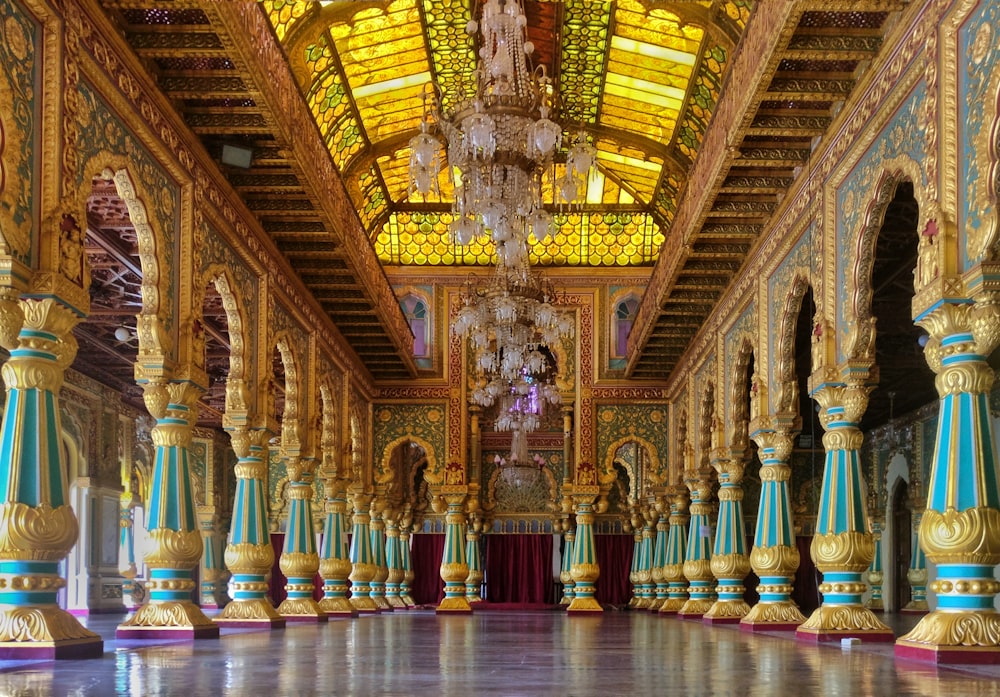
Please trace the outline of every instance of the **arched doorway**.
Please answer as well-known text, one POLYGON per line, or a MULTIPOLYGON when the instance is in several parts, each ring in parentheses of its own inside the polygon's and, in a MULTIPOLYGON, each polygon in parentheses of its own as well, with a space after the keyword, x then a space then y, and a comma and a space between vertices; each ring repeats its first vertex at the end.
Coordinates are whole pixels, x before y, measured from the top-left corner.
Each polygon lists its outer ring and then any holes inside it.
POLYGON ((911 504, 907 482, 897 479, 897 484, 892 494, 893 538, 891 542, 892 575, 891 582, 894 590, 889 600, 889 612, 897 612, 909 602, 911 597, 911 590, 907 575, 911 563, 912 547, 912 537, 911 533, 912 519, 911 504))

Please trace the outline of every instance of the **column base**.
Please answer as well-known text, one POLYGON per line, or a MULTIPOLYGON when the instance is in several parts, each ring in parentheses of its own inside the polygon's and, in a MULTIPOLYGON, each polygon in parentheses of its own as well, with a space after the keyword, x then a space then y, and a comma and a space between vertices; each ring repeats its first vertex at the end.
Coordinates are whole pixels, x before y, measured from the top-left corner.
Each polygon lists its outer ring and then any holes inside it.
POLYGON ((932 612, 922 619, 913 630, 896 642, 896 655, 900 657, 932 662, 938 664, 971 664, 994 663, 1000 660, 1000 614, 992 610, 977 611, 932 612))
POLYGON ((855 637, 868 642, 893 642, 895 637, 891 629, 882 623, 869 609, 859 605, 849 606, 822 606, 815 611, 810 618, 796 630, 796 639, 812 643, 836 642, 843 638, 855 637))
POLYGON ((572 598, 573 597, 564 595, 561 599, 559 603, 559 605, 563 605, 567 606, 572 603, 572 598))
POLYGON ((719 600, 715 601, 711 608, 704 614, 703 621, 706 624, 737 624, 749 613, 750 607, 743 599, 737 600, 719 600))
POLYGON ((663 604, 658 611, 658 614, 669 615, 677 615, 687 602, 687 598, 674 598, 670 599, 668 598, 663 604))
POLYGON ((444 598, 436 609, 436 613, 441 614, 472 614, 473 610, 465 597, 449 598, 444 598))
POLYGON ((906 614, 925 614, 929 612, 929 607, 927 601, 923 600, 924 601, 912 601, 898 611, 901 613, 906 614))
POLYGON ((648 613, 654 614, 658 613, 663 604, 666 602, 666 599, 655 599, 650 605, 647 609, 648 613))
POLYGON ((100 636, 83 627, 75 617, 54 605, 45 606, 13 607, 0 612, 0 659, 57 659, 98 658, 103 655, 103 641, 100 636))
POLYGON ((278 613, 267 599, 249 599, 247 600, 235 600, 225 606, 221 614, 214 621, 221 626, 227 628, 246 628, 279 629, 286 627, 286 622, 278 613))
POLYGON ((325 614, 329 616, 358 617, 359 613, 348 598, 344 597, 338 597, 334 598, 323 598, 318 603, 319 607, 325 614))
POLYGON ((711 609, 714 604, 714 599, 693 599, 689 598, 678 612, 678 616, 682 619, 691 619, 698 620, 702 619, 707 612, 711 609))
POLYGON ((377 614, 378 610, 373 600, 367 596, 359 596, 357 597, 350 597, 349 602, 359 615, 366 614, 377 614))
POLYGON ((585 613, 590 614, 603 612, 603 609, 596 599, 592 597, 575 597, 569 605, 566 610, 568 614, 581 614, 585 613))
POLYGON ((299 623, 318 623, 327 622, 328 618, 325 612, 321 610, 318 603, 311 598, 289 598, 283 601, 277 609, 278 613, 285 618, 286 622, 299 623))
POLYGON ((393 612, 393 607, 384 596, 380 596, 372 599, 378 612, 393 612))
POLYGON ((794 631, 807 620, 794 602, 789 600, 780 602, 760 603, 751 608, 749 613, 739 622, 741 631, 753 632, 772 631, 794 631))
POLYGON ((178 640, 213 639, 219 638, 219 625, 209 620, 191 601, 167 601, 147 604, 140 607, 135 614, 128 618, 117 628, 116 639, 156 640, 171 639, 178 640))

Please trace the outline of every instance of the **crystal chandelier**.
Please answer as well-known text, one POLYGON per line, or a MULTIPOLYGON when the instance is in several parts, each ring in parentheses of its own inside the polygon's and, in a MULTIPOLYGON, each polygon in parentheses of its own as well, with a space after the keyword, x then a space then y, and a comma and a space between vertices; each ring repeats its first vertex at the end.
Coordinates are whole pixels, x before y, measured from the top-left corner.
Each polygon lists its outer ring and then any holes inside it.
MULTIPOLYGON (((483 237, 493 241, 499 262, 515 269, 527 254, 529 235, 542 244, 551 238, 554 226, 552 216, 542 205, 542 178, 562 144, 562 128, 550 118, 556 97, 551 80, 542 65, 533 70, 529 63, 535 47, 526 37, 526 18, 520 0, 487 0, 482 6, 481 20, 468 22, 467 33, 478 34, 479 62, 474 74, 474 85, 465 88, 448 109, 442 107, 441 95, 428 94, 421 132, 410 140, 410 189, 423 195, 438 194, 438 175, 442 167, 440 137, 445 142, 448 163, 455 179, 453 217, 449 228, 454 241, 463 246, 483 237)), ((587 180, 596 160, 596 151, 581 131, 566 152, 565 174, 553 179, 554 194, 560 203, 573 203, 585 197, 587 180)))

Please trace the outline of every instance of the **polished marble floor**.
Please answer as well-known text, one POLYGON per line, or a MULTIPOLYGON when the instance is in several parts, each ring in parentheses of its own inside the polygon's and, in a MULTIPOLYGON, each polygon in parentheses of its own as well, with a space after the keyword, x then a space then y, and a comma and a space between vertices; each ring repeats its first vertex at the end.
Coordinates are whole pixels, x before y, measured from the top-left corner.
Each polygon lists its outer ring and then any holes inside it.
MULTIPOLYGON (((958 670, 896 660, 889 645, 870 644, 848 649, 799 643, 789 636, 744 634, 733 626, 705 626, 698 622, 641 613, 608 612, 598 617, 569 617, 560 612, 482 612, 469 616, 438 616, 430 611, 398 612, 352 619, 334 619, 323 625, 296 625, 274 632, 224 630, 221 639, 169 645, 147 646, 113 640, 119 617, 93 616, 86 623, 106 638, 103 659, 30 663, 0 662, 0 697, 11 695, 260 696, 322 695, 355 696, 515 696, 519 695, 600 696, 764 696, 855 697, 1000 695, 1000 664, 958 670)), ((885 617, 900 632, 916 621, 910 617, 885 617)))

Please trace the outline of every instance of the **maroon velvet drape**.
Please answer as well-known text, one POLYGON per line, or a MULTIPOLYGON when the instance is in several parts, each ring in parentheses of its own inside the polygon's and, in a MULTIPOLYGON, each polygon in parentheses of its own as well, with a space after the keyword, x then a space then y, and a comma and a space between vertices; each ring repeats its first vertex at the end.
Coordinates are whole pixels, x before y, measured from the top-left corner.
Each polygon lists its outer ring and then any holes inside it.
POLYGON ((414 579, 411 589, 411 595, 416 605, 439 604, 444 597, 444 583, 440 575, 440 568, 445 546, 445 535, 433 533, 420 533, 411 535, 411 565, 414 572, 414 579))
MULTIPOLYGON (((271 533, 270 537, 274 553, 274 561, 271 571, 270 588, 269 595, 273 604, 276 608, 288 596, 285 587, 288 578, 281 572, 279 564, 285 537, 285 533, 271 533)), ((324 582, 321 576, 317 573, 313 579, 314 587, 313 598, 318 601, 323 597, 322 587, 324 582)))
POLYGON ((798 536, 796 540, 796 545, 799 552, 800 560, 799 566, 793 581, 794 586, 790 598, 797 603, 802 613, 808 616, 820 605, 820 599, 818 588, 819 574, 811 557, 809 550, 812 540, 812 536, 798 536))
POLYGON ((595 534, 595 557, 601 573, 595 585, 595 598, 600 604, 623 605, 628 603, 632 591, 629 579, 634 549, 634 537, 630 534, 595 534))
POLYGON ((551 535, 539 534, 507 534, 501 535, 487 535, 482 538, 485 544, 485 562, 483 566, 486 586, 486 600, 495 603, 517 603, 552 604, 556 602, 553 580, 553 539, 551 535))

